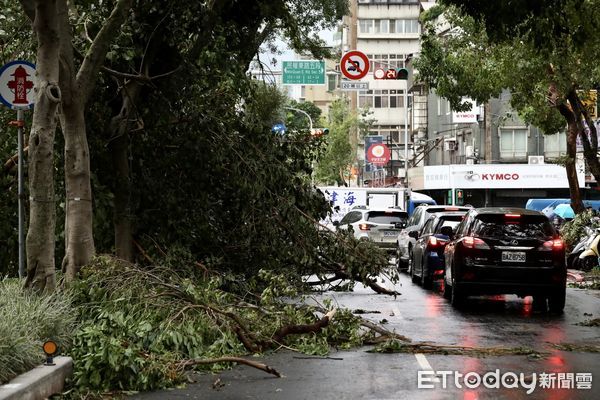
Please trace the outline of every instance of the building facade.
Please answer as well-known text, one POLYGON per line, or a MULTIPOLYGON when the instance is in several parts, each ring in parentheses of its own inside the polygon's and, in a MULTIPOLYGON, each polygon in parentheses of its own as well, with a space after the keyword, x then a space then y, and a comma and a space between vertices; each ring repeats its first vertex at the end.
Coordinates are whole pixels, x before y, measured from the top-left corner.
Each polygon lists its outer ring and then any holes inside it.
MULTIPOLYGON (((354 98, 352 103, 358 108, 368 108, 372 113, 367 117, 375 121, 368 134, 383 136, 383 142, 389 145, 391 152, 391 160, 386 169, 387 177, 403 178, 405 173, 404 168, 404 158, 406 142, 404 130, 411 123, 405 117, 406 113, 405 106, 410 108, 411 99, 404 94, 407 89, 406 81, 398 80, 377 80, 372 73, 378 69, 386 70, 405 67, 406 60, 414 53, 418 52, 421 29, 419 19, 421 6, 419 0, 351 0, 353 14, 345 20, 343 36, 343 51, 358 50, 366 54, 370 61, 369 74, 361 81, 369 83, 369 89, 351 94, 354 98)), ((357 143, 357 154, 362 174, 358 182, 371 181, 375 169, 365 163, 364 138, 358 138, 357 143)), ((411 151, 410 139, 408 145, 411 151)))

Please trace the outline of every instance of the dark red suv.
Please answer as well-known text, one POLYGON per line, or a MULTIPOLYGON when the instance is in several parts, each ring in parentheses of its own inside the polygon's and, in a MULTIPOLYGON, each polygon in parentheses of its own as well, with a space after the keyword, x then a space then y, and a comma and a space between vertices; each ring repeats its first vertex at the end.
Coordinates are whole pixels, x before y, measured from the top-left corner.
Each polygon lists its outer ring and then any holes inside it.
POLYGON ((564 309, 566 288, 566 269, 564 244, 546 216, 540 212, 518 208, 480 208, 469 211, 462 222, 457 226, 451 241, 445 247, 445 275, 444 296, 450 299, 453 305, 460 305, 468 295, 486 294, 516 294, 523 297, 531 294, 538 301, 548 300, 548 305, 551 311, 560 312, 564 309))

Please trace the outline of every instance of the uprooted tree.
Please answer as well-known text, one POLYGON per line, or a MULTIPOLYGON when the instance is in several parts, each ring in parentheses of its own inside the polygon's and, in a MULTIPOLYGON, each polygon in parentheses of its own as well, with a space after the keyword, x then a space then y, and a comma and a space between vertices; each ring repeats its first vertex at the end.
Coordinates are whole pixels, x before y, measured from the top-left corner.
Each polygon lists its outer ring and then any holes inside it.
POLYGON ((50 2, 21 1, 40 38, 36 46, 45 59, 36 61, 43 77, 41 85, 50 85, 55 91, 38 91, 40 105, 35 111, 30 162, 31 216, 28 246, 28 286, 50 291, 54 285, 54 226, 61 232, 60 223, 55 223, 55 199, 65 205, 65 250, 64 265, 67 279, 73 279, 81 266, 86 264, 96 248, 103 253, 114 249, 121 258, 132 259, 132 243, 143 261, 171 257, 250 276, 262 269, 281 269, 284 265, 294 277, 317 273, 359 280, 383 293, 373 278, 385 265, 385 257, 369 255, 378 251, 356 243, 350 238, 343 239, 344 246, 318 230, 318 220, 325 216, 329 205, 310 184, 311 165, 322 152, 323 139, 312 139, 301 129, 282 138, 270 134, 272 123, 284 113, 286 100, 273 88, 254 82, 246 75, 247 67, 262 45, 281 33, 299 50, 311 51, 318 57, 325 53, 315 32, 322 26, 333 26, 347 10, 347 3, 339 0, 252 2, 242 11, 232 2, 193 3, 173 0, 167 7, 156 7, 154 2, 131 3, 123 1, 76 4, 58 0, 50 2), (64 162, 65 195, 55 194, 54 187, 63 185, 53 175, 56 160, 64 162), (66 145, 64 155, 53 154, 56 116, 66 145), (36 149, 38 137, 45 151, 36 149))
POLYGON ((423 14, 424 32, 422 38, 422 51, 415 65, 420 77, 441 96, 447 98, 454 109, 461 110, 461 96, 468 96, 481 103, 499 95, 504 88, 510 90, 512 106, 526 122, 540 127, 547 135, 567 129, 567 156, 565 161, 573 208, 577 213, 583 210, 575 166, 577 137, 582 141, 585 160, 592 174, 600 183, 600 163, 597 156, 598 144, 596 128, 585 105, 588 100, 588 91, 597 88, 600 77, 596 56, 600 50, 600 37, 596 34, 600 21, 600 1, 569 0, 553 1, 505 1, 491 2, 476 0, 467 1, 445 0, 423 14))

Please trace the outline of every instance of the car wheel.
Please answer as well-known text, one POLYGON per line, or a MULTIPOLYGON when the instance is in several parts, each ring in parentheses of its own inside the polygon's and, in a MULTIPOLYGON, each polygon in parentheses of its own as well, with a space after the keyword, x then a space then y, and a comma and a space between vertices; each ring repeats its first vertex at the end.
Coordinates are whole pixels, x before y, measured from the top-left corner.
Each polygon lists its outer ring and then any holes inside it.
POLYGON ((452 278, 452 288, 450 298, 450 302, 453 307, 458 308, 464 305, 464 301, 466 297, 463 289, 458 287, 457 288, 456 282, 454 276, 452 278))
POLYGON ((598 257, 594 256, 587 256, 581 260, 580 261, 579 266, 582 271, 591 271, 593 268, 598 266, 598 257))
POLYGON ((442 293, 444 298, 448 300, 450 300, 451 299, 452 287, 450 284, 449 286, 445 280, 444 281, 443 289, 442 293))
POLYGON ((548 298, 548 307, 550 312, 557 313, 562 313, 564 309, 566 300, 566 287, 561 287, 563 288, 558 289, 551 294, 548 298))
POLYGON ((573 253, 568 256, 567 255, 566 264, 568 269, 574 269, 576 265, 576 262, 578 258, 578 254, 573 254, 573 253))
POLYGON ((421 262, 421 286, 426 289, 431 289, 432 287, 432 278, 428 276, 428 272, 425 267, 425 261, 424 258, 421 262))
POLYGON ((415 274, 415 268, 412 249, 409 249, 409 251, 408 268, 410 272, 411 280, 413 283, 417 284, 419 283, 419 279, 415 274))
POLYGON ((397 247, 396 250, 396 267, 399 272, 402 270, 406 270, 407 266, 401 259, 401 256, 399 247, 397 247))

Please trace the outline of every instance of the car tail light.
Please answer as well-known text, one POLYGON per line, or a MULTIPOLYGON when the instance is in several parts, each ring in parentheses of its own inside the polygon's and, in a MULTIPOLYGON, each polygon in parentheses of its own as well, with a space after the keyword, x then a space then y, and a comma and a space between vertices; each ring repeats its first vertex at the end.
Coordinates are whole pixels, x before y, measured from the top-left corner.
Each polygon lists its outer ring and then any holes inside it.
POLYGON ((504 214, 505 218, 510 219, 514 219, 519 218, 522 216, 519 214, 504 214))
POLYGON ((543 247, 547 249, 556 250, 554 251, 559 251, 564 249, 564 242, 560 239, 553 239, 555 240, 551 240, 544 242, 543 247))
POLYGON ((371 229, 374 225, 366 224, 367 223, 362 223, 358 225, 359 229, 363 231, 367 231, 371 229))
POLYGON ((464 272, 462 275, 463 280, 473 280, 475 278, 475 274, 472 272, 464 272))
POLYGON ((482 239, 475 237, 469 236, 464 238, 462 242, 464 247, 470 249, 490 249, 490 248, 482 239))
POLYGON ((433 248, 434 248, 441 244, 439 240, 434 236, 430 236, 428 240, 428 247, 433 248))
POLYGON ((447 207, 446 206, 445 211, 459 211, 459 208, 457 207, 447 207))

